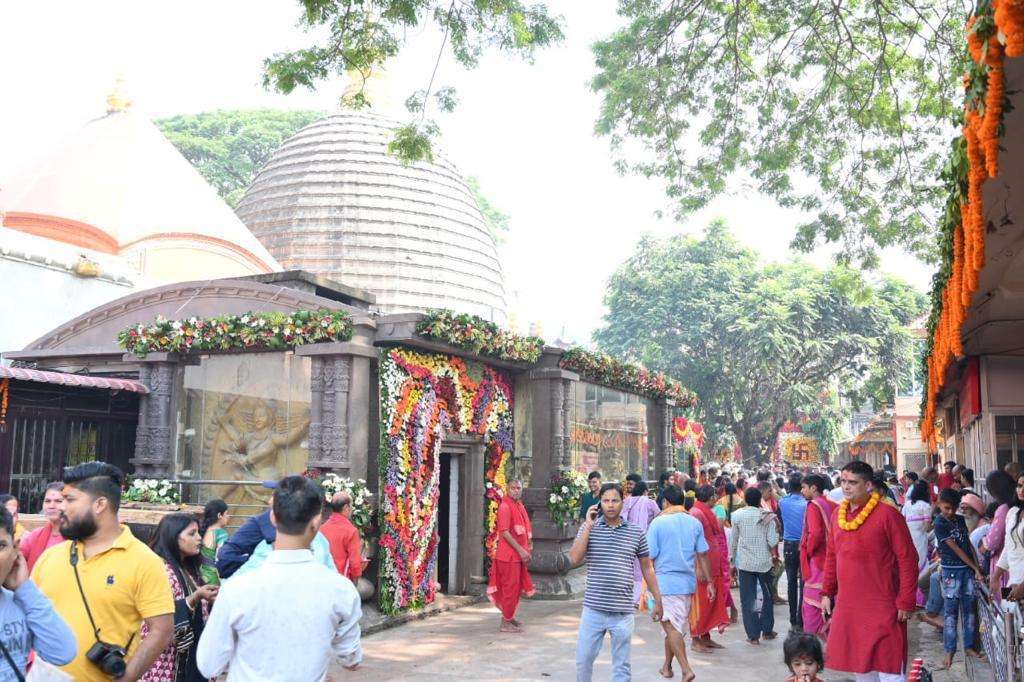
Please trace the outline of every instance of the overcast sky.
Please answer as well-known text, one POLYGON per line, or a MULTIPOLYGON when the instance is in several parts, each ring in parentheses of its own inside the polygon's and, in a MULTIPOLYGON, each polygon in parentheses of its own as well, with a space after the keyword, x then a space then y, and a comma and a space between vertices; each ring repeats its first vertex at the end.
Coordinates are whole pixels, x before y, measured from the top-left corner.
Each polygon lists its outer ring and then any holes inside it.
MULTIPOLYGON (((538 320, 549 339, 562 334, 586 342, 604 313, 601 301, 606 279, 631 250, 640 234, 698 233, 713 217, 724 217, 741 240, 774 262, 794 258, 787 246, 801 217, 756 194, 724 196, 683 224, 655 217, 656 211, 670 208, 658 181, 616 175, 606 140, 592 135, 600 100, 586 86, 595 69, 589 46, 619 25, 612 0, 552 0, 548 5, 566 17, 566 43, 539 53, 534 66, 501 57, 487 57, 476 71, 467 72, 448 60, 443 61, 435 84, 456 86, 461 101, 456 113, 439 118, 444 131, 441 149, 467 175, 476 175, 490 201, 511 216, 511 231, 502 252, 513 311, 522 325, 538 320)), ((309 41, 295 26, 299 5, 289 0, 187 0, 159 4, 119 1, 81 3, 62 1, 43 3, 0 3, 0 50, 5 96, 0 109, 0 178, 5 177, 91 119, 104 114, 105 98, 117 76, 124 76, 136 109, 154 118, 224 108, 262 107, 334 109, 344 84, 339 80, 322 84, 316 93, 298 92, 288 96, 267 93, 260 85, 262 59, 276 52, 303 46, 309 41)), ((428 82, 440 41, 438 33, 427 31, 409 36, 409 46, 389 71, 396 102, 428 82)), ((926 291, 932 269, 896 251, 885 255, 883 267, 926 291)), ((829 256, 821 251, 808 259, 826 265, 829 256)))

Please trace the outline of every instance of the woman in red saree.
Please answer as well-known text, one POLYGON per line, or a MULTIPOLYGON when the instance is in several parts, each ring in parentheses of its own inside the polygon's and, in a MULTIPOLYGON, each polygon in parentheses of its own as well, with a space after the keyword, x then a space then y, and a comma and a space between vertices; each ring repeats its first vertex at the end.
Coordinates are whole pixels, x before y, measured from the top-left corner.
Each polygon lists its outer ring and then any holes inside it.
POLYGON ((730 593, 727 543, 725 533, 716 516, 707 503, 714 499, 715 489, 709 485, 703 485, 696 490, 696 498, 690 512, 701 524, 709 547, 708 558, 712 573, 715 589, 714 599, 708 599, 708 581, 698 581, 696 593, 692 602, 690 624, 694 650, 705 653, 723 646, 711 640, 710 632, 717 628, 720 634, 730 622, 727 610, 727 597, 730 593))
POLYGON ((527 511, 521 501, 523 486, 520 480, 509 481, 507 493, 502 499, 497 512, 497 523, 498 543, 496 553, 492 560, 487 593, 488 599, 502 612, 501 632, 521 632, 521 623, 515 618, 521 596, 533 596, 534 590, 528 569, 532 551, 532 527, 527 511))
POLYGON ((801 573, 804 579, 803 604, 801 606, 804 632, 818 635, 824 638, 825 621, 821 610, 821 594, 824 578, 826 552, 832 514, 837 505, 823 494, 828 484, 822 475, 812 474, 803 479, 801 491, 808 503, 800 544, 801 573))

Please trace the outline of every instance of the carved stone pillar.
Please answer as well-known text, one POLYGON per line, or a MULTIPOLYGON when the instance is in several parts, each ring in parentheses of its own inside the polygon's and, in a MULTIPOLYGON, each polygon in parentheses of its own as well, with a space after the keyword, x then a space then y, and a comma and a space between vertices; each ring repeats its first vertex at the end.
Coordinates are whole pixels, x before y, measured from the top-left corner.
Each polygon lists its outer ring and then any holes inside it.
POLYGON ((308 467, 331 470, 343 476, 370 479, 370 463, 368 459, 370 440, 370 405, 376 394, 371 395, 370 379, 371 363, 377 358, 377 351, 367 341, 367 335, 358 333, 362 327, 373 328, 373 321, 357 321, 357 335, 352 342, 319 344, 297 347, 295 355, 311 357, 311 394, 308 467))
POLYGON ((667 470, 675 468, 674 447, 672 436, 672 419, 674 402, 669 400, 659 400, 654 403, 653 408, 655 419, 655 425, 653 431, 655 438, 654 449, 657 460, 658 474, 667 470))
POLYGON ((539 598, 570 598, 582 591, 583 571, 572 571, 567 553, 575 536, 577 524, 571 523, 563 527, 554 522, 547 509, 548 488, 552 475, 569 468, 571 463, 571 447, 570 438, 573 382, 579 379, 577 374, 563 370, 557 364, 562 352, 557 349, 545 349, 539 368, 528 373, 525 379, 530 383, 529 398, 532 402, 532 419, 533 471, 531 485, 524 493, 524 503, 530 513, 533 527, 534 548, 530 569, 539 598))
POLYGON ((148 387, 151 392, 140 397, 138 426, 136 432, 135 456, 130 459, 136 476, 152 478, 171 478, 174 472, 175 436, 175 398, 178 393, 181 366, 177 355, 164 353, 154 353, 141 360, 131 355, 125 356, 125 361, 140 363, 139 381, 148 387))

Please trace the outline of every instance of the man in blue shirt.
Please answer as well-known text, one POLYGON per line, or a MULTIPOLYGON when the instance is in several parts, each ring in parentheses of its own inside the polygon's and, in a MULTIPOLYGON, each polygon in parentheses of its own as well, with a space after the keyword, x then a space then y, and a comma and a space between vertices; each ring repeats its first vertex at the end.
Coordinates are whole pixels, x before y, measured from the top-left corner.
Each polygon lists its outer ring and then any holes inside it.
MULTIPOLYGON (((673 678, 671 665, 673 656, 678 660, 685 680, 693 679, 694 673, 687 660, 685 649, 685 638, 689 631, 689 616, 692 599, 697 587, 698 571, 702 580, 710 581, 711 573, 707 553, 709 548, 701 523, 685 511, 683 491, 678 487, 670 484, 663 491, 662 513, 652 521, 648 529, 647 542, 662 596, 663 612, 661 624, 665 633, 665 660, 661 673, 664 677, 673 678)), ((709 599, 714 600, 714 582, 709 582, 709 599)))
MULTIPOLYGON (((276 538, 276 529, 270 520, 270 508, 274 502, 272 496, 267 510, 257 515, 249 517, 224 544, 218 552, 217 561, 218 573, 222 579, 227 579, 246 563, 261 543, 273 544, 276 538)), ((277 488, 277 483, 273 481, 265 481, 263 487, 273 490, 277 488)))
POLYGON ((802 602, 803 582, 800 572, 800 543, 807 506, 807 502, 801 493, 802 476, 795 472, 789 479, 787 485, 787 495, 779 501, 779 513, 782 523, 782 534, 784 546, 784 561, 787 580, 787 592, 790 615, 790 622, 792 630, 802 630, 802 602))

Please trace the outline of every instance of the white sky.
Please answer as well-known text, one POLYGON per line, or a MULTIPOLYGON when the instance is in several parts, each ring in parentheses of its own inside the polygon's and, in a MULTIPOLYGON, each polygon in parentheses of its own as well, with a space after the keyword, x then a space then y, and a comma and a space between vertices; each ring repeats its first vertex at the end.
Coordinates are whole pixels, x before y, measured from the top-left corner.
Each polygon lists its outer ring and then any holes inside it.
MULTIPOLYGON (((801 216, 757 194, 724 196, 683 224, 654 217, 657 210, 672 211, 658 181, 617 175, 606 141, 592 135, 600 99, 586 87, 595 70, 589 46, 619 25, 612 0, 550 0, 549 6, 566 17, 567 40, 562 46, 540 52, 533 66, 504 57, 487 57, 476 71, 467 72, 448 60, 443 61, 435 84, 456 86, 461 104, 453 115, 439 117, 444 133, 441 149, 465 174, 478 176, 485 195, 513 219, 503 256, 511 307, 522 326, 533 320, 541 322, 547 338, 564 334, 584 343, 601 322, 603 285, 616 266, 629 254, 641 233, 699 232, 713 217, 725 217, 739 239, 772 261, 793 258, 787 247, 801 216)), ((304 91, 287 96, 265 92, 260 85, 262 59, 276 52, 303 46, 309 42, 295 26, 299 3, 282 0, 182 0, 158 5, 120 0, 87 3, 61 0, 47 3, 0 3, 0 59, 5 97, 0 105, 0 179, 6 176, 91 119, 104 114, 105 98, 117 76, 124 76, 136 109, 154 118, 224 108, 264 107, 334 109, 344 83, 323 83, 316 94, 304 91)), ((434 31, 409 36, 409 46, 389 72, 397 101, 427 84, 441 38, 434 31)), ((926 291, 932 270, 900 252, 885 254, 883 267, 926 291)), ((824 266, 829 257, 821 251, 808 259, 824 266)))

